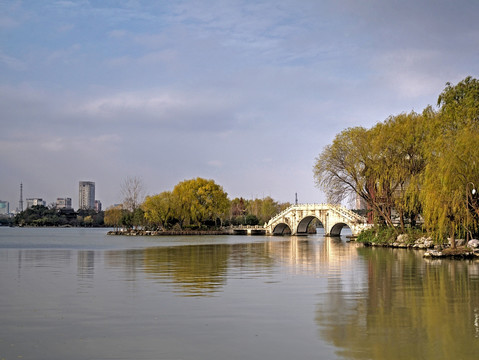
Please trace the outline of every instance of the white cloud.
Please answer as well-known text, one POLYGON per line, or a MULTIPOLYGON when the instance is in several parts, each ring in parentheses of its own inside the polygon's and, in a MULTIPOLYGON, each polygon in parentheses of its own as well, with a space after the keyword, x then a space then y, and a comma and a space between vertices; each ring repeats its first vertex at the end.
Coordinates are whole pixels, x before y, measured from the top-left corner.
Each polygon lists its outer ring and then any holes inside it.
POLYGON ((69 47, 64 49, 57 50, 49 54, 46 59, 46 63, 50 63, 51 64, 61 62, 77 62, 77 57, 80 52, 82 48, 80 44, 74 44, 69 47))
POLYGON ((8 67, 9 69, 17 71, 23 71, 27 69, 27 65, 24 61, 14 57, 10 56, 7 55, 1 52, 0 53, 0 63, 2 63, 8 67))
POLYGON ((60 138, 56 138, 45 141, 44 141, 40 144, 41 148, 42 148, 50 152, 56 152, 65 150, 65 140, 60 138))
POLYGON ((15 27, 19 25, 20 23, 16 20, 6 16, 0 16, 0 28, 2 28, 6 29, 15 27))
POLYGON ((177 52, 171 49, 168 49, 168 50, 152 52, 146 54, 140 57, 137 62, 140 66, 143 65, 157 64, 168 63, 166 64, 171 63, 177 59, 177 52))
POLYGON ((438 63, 443 55, 436 50, 416 49, 400 49, 386 52, 373 59, 373 66, 377 71, 379 76, 393 91, 397 92, 399 96, 412 99, 425 96, 438 95, 436 90, 444 84, 444 79, 438 77, 436 71, 438 63))
POLYGON ((211 160, 207 162, 208 165, 212 167, 221 168, 223 166, 223 162, 218 160, 211 160))
POLYGON ((122 30, 116 29, 118 30, 113 30, 109 32, 108 31, 108 36, 112 38, 117 38, 121 39, 125 37, 127 34, 128 33, 124 30, 122 30))
POLYGON ((60 24, 62 25, 58 26, 57 31, 60 33, 67 33, 74 29, 75 27, 75 25, 73 24, 60 24))
POLYGON ((187 132, 196 131, 210 131, 215 133, 223 132, 235 124, 234 114, 237 106, 236 100, 215 92, 205 91, 201 93, 197 92, 186 92, 167 90, 148 90, 150 91, 128 92, 118 93, 92 99, 81 104, 74 111, 80 114, 84 113, 89 118, 125 125, 136 124, 142 124, 171 130, 180 129, 187 132))

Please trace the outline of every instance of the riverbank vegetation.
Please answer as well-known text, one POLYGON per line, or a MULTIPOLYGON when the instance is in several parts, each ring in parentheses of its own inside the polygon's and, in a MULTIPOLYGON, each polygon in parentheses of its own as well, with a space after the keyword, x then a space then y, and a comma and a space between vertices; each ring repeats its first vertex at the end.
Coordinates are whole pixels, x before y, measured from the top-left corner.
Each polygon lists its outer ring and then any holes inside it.
POLYGON ((75 211, 72 209, 56 209, 54 206, 48 207, 41 205, 35 205, 19 213, 14 217, 9 225, 41 227, 49 226, 54 227, 99 227, 104 226, 104 215, 103 211, 97 212, 94 210, 81 210, 75 211))
POLYGON ((165 191, 158 194, 148 196, 142 201, 138 200, 142 196, 136 196, 142 192, 141 181, 137 178, 124 181, 123 191, 125 195, 123 203, 118 206, 108 208, 105 212, 105 224, 117 228, 124 228, 128 229, 139 228, 153 230, 159 230, 180 231, 189 230, 193 231, 218 229, 224 226, 235 225, 254 225, 263 224, 276 214, 288 207, 289 203, 278 203, 270 197, 249 200, 241 198, 229 199, 227 194, 221 186, 212 181, 198 177, 180 182, 170 191, 165 191))
POLYGON ((408 228, 418 228, 423 230, 437 242, 442 242, 448 238, 453 249, 456 237, 468 238, 479 235, 479 205, 476 187, 479 183, 479 80, 469 77, 454 85, 447 83, 437 102, 437 108, 429 106, 420 113, 412 112, 392 116, 369 129, 361 127, 347 128, 337 135, 331 144, 327 145, 315 160, 314 175, 317 186, 323 189, 331 202, 338 203, 351 197, 361 199, 367 206, 370 221, 385 228, 382 232, 395 236, 406 232, 408 228))

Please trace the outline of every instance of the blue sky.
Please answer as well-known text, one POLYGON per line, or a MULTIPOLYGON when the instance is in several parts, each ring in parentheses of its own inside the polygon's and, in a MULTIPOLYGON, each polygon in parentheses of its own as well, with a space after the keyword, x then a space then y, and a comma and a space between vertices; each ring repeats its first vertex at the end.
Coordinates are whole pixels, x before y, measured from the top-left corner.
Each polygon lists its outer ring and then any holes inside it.
POLYGON ((49 204, 59 197, 72 197, 75 209, 78 205, 78 182, 82 180, 96 181, 96 196, 106 206, 120 202, 120 183, 128 176, 142 177, 149 195, 170 190, 180 181, 198 176, 216 180, 230 196, 257 197, 270 196, 277 200, 293 202, 297 192, 300 202, 324 202, 324 194, 314 186, 312 170, 315 158, 340 130, 353 126, 370 126, 400 112, 421 111, 429 104, 434 105, 446 82, 456 83, 469 75, 479 78, 479 1, 356 0, 176 1, 0 1, 0 199, 10 201, 11 210, 18 206, 20 181, 24 183, 24 197, 43 197, 49 204))

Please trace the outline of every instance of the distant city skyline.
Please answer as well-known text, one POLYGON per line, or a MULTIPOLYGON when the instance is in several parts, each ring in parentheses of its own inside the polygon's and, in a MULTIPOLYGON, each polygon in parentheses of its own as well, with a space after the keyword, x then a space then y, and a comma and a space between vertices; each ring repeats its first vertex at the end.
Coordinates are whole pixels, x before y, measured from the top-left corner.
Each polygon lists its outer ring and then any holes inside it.
POLYGON ((58 209, 73 209, 77 210, 82 209, 92 209, 98 211, 103 210, 101 200, 95 198, 96 189, 94 181, 79 181, 77 186, 78 198, 77 204, 79 208, 75 208, 71 197, 67 196, 60 197, 58 196, 51 201, 43 196, 30 196, 28 192, 24 192, 25 187, 23 183, 19 184, 18 200, 15 202, 0 199, 0 214, 7 213, 15 213, 21 211, 21 207, 25 210, 30 207, 38 205, 49 206, 54 206, 58 209))
POLYGON ((341 130, 356 126, 369 127, 399 113, 422 110, 429 105, 434 106, 447 81, 456 84, 467 76, 479 78, 479 21, 479 1, 462 0, 402 1, 309 0, 167 1, 94 1, 71 0, 67 1, 0 1, 0 154, 0 200, 9 201, 11 210, 18 207, 20 181, 25 185, 24 198, 41 197, 51 204, 58 197, 71 197, 76 207, 79 179, 93 179, 104 208, 121 201, 121 183, 125 178, 138 176, 144 180, 146 194, 151 195, 170 190, 181 181, 198 177, 212 179, 224 188, 230 197, 259 198, 270 196, 277 201, 295 203, 295 192, 300 203, 326 202, 325 195, 315 186, 312 169, 316 158, 341 130))

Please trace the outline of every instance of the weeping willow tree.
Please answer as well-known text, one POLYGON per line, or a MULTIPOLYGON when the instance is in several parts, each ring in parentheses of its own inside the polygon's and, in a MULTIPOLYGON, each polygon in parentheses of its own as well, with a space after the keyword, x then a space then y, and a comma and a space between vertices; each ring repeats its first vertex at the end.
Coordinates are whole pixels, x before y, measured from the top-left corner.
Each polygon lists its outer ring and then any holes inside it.
POLYGON ((367 204, 375 219, 393 227, 392 209, 396 210, 399 214, 401 228, 404 229, 405 217, 414 218, 420 211, 421 206, 417 194, 420 175, 425 168, 424 152, 421 144, 425 135, 422 116, 414 113, 392 116, 386 121, 368 130, 362 127, 350 128, 337 135, 332 144, 327 146, 317 158, 314 168, 314 175, 317 186, 324 190, 330 201, 338 203, 352 195, 361 197, 367 204))
POLYGON ((477 218, 471 210, 477 209, 471 199, 472 191, 474 184, 478 184, 479 176, 478 166, 479 156, 479 131, 466 128, 457 132, 454 137, 440 137, 433 140, 434 148, 429 157, 424 176, 423 186, 421 190, 421 197, 424 208, 424 216, 426 228, 440 238, 449 236, 451 245, 455 248, 455 234, 464 235, 469 231, 477 230, 477 218), (472 183, 472 186, 467 186, 472 183))
POLYGON ((316 159, 314 170, 316 185, 324 190, 330 202, 335 203, 339 203, 348 196, 357 194, 366 200, 368 196, 366 175, 368 171, 369 158, 371 154, 369 150, 370 136, 367 129, 360 127, 346 129, 337 135, 332 144, 326 146, 322 152, 316 159))
POLYGON ((430 136, 427 142, 428 151, 427 164, 421 189, 421 199, 423 204, 425 224, 428 230, 440 238, 449 236, 451 247, 455 248, 455 235, 463 235, 477 228, 477 207, 471 199, 469 184, 478 184, 479 178, 479 81, 468 77, 454 86, 448 83, 438 99, 439 111, 431 116, 430 129, 430 136))
MULTIPOLYGON (((426 133, 425 121, 422 115, 412 112, 389 117, 384 123, 380 123, 371 129, 373 135, 372 149, 376 158, 372 165, 377 191, 389 213, 394 209, 398 213, 400 228, 404 231, 406 218, 414 225, 416 217, 421 211, 421 204, 418 197, 421 175, 425 168, 425 153, 423 144, 426 133)), ((392 225, 392 220, 387 223, 392 225)))
POLYGON ((377 196, 374 169, 375 153, 372 149, 373 137, 373 132, 362 127, 355 127, 346 129, 337 135, 331 145, 326 146, 317 158, 313 169, 316 185, 326 193, 329 202, 337 204, 350 197, 357 196, 365 200, 369 207, 382 215, 386 219, 388 214, 380 204, 380 197, 377 196))
POLYGON ((337 135, 332 144, 326 146, 317 158, 313 169, 316 185, 323 189, 330 201, 337 203, 352 195, 356 195, 364 199, 376 220, 390 226, 395 226, 391 214, 394 209, 399 216, 400 229, 404 230, 406 219, 413 225, 418 214, 423 215, 425 228, 438 239, 449 236, 453 248, 455 236, 478 231, 479 206, 471 191, 479 182, 479 81, 469 77, 455 85, 448 83, 438 98, 438 110, 428 107, 420 114, 413 112, 392 116, 370 129, 359 127, 346 129, 337 135))

